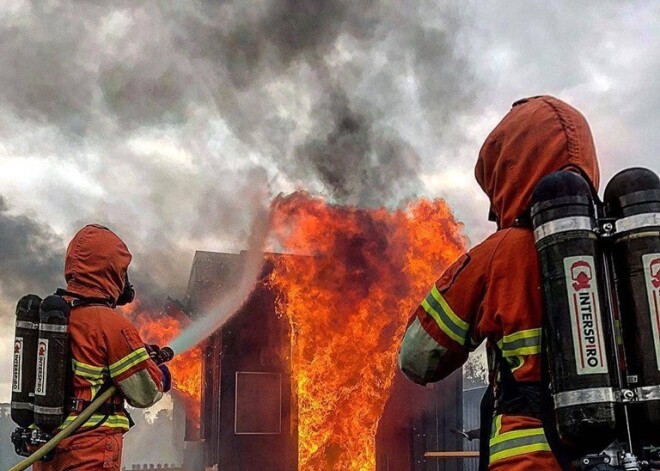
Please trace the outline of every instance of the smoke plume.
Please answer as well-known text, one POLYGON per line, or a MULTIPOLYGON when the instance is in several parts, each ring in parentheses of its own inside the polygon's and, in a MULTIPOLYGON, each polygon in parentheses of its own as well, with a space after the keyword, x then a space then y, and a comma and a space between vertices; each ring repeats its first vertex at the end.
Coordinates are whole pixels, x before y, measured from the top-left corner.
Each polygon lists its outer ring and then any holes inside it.
POLYGON ((0 261, 0 296, 16 301, 25 294, 32 293, 37 294, 43 297, 53 292, 61 283, 64 259, 61 253, 64 246, 63 242, 47 225, 34 220, 24 215, 12 215, 4 198, 0 194, 0 261))
MULTIPOLYGON (((392 126, 397 120, 413 122, 441 137, 455 133, 454 118, 472 104, 474 80, 462 51, 455 47, 460 25, 456 8, 440 4, 432 7, 433 16, 421 10, 417 2, 397 1, 287 0, 206 2, 90 2, 25 2, 0 9, 0 63, 13 65, 0 68, 0 151, 18 165, 27 158, 39 171, 32 177, 49 199, 30 199, 9 175, 6 181, 16 210, 58 215, 57 233, 64 241, 86 222, 105 223, 124 238, 135 256, 131 272, 145 302, 183 291, 192 254, 195 248, 243 250, 250 217, 243 208, 241 190, 255 172, 266 173, 276 192, 302 188, 326 194, 335 202, 368 206, 397 205, 419 192, 423 157, 413 140, 419 131, 392 126)), ((36 283, 50 276, 39 270, 36 283)))
POLYGON ((419 193, 425 160, 436 157, 441 143, 459 140, 460 118, 473 106, 475 79, 459 40, 463 13, 450 3, 401 0, 350 2, 345 0, 181 1, 164 2, 119 0, 112 2, 55 0, 47 2, 19 1, 0 6, 0 143, 2 206, 3 263, 0 268, 2 319, 10 319, 12 299, 29 291, 48 293, 65 282, 61 277, 66 242, 86 223, 106 224, 124 240, 134 256, 129 273, 142 306, 158 307, 168 295, 182 300, 195 250, 238 252, 248 247, 252 217, 250 183, 266 177, 274 194, 302 189, 327 196, 332 202, 367 207, 396 206, 419 193), (29 228, 28 234, 13 229, 20 223, 29 228))
POLYGON ((202 317, 198 318, 177 337, 172 341, 170 345, 176 354, 184 353, 198 344, 218 329, 244 304, 256 285, 264 263, 264 250, 266 241, 270 228, 270 216, 265 197, 267 193, 264 182, 254 182, 253 194, 250 200, 251 212, 253 218, 249 237, 247 241, 247 248, 241 268, 240 278, 229 294, 211 303, 202 317))

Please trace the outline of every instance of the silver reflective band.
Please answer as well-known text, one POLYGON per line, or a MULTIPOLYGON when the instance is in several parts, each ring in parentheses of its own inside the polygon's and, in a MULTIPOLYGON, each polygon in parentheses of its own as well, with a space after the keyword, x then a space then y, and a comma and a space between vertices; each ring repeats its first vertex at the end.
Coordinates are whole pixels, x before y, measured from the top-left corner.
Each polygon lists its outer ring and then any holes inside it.
POLYGON ((616 397, 613 388, 589 388, 585 389, 563 392, 553 395, 555 405, 555 409, 586 404, 599 403, 616 402, 616 397))
POLYGON ((39 323, 39 329, 40 331, 49 332, 62 332, 64 333, 68 331, 68 326, 66 325, 61 325, 45 324, 41 323, 40 325, 39 323))
POLYGON ((616 221, 616 232, 624 232, 645 227, 660 227, 660 213, 644 213, 623 218, 616 221))
POLYGON ((39 324, 27 321, 16 321, 16 327, 28 329, 33 329, 35 330, 39 328, 39 324))
POLYGON ((570 217, 554 220, 543 224, 535 229, 534 232, 535 241, 537 242, 551 235, 563 232, 581 230, 593 231, 594 226, 591 218, 584 216, 576 216, 574 217, 570 217))
POLYGON ((59 414, 63 414, 64 412, 64 408, 62 407, 47 407, 34 405, 34 412, 39 414, 54 415, 59 414))
POLYGON ((637 396, 638 401, 660 400, 660 386, 645 386, 643 387, 639 387, 635 389, 637 396))
POLYGON ((33 405, 32 403, 22 402, 13 402, 11 403, 11 407, 12 409, 21 410, 31 410, 33 409, 33 405))

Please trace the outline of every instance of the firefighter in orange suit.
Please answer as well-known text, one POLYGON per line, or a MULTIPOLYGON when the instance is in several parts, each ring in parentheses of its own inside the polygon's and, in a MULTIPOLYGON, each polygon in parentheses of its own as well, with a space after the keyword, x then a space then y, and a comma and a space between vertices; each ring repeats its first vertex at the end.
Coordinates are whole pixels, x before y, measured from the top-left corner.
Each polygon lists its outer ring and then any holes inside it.
POLYGON ((491 205, 491 219, 497 221, 497 231, 457 260, 438 280, 411 318, 400 348, 399 366, 410 379, 421 384, 441 380, 463 364, 474 349, 486 339, 491 382, 495 398, 492 424, 483 436, 489 443, 487 468, 492 471, 559 470, 563 468, 549 446, 550 432, 544 433, 543 425, 547 420, 542 402, 541 376, 542 372, 541 340, 542 308, 540 271, 529 214, 532 192, 541 178, 553 172, 563 170, 577 172, 590 182, 595 193, 599 183, 599 170, 591 132, 585 119, 576 109, 550 95, 519 100, 489 135, 480 151, 475 171, 477 181, 489 198, 491 205))
POLYGON ((81 410, 85 408, 103 385, 112 382, 118 387, 118 392, 91 417, 78 432, 61 442, 52 461, 34 464, 35 471, 46 470, 60 471, 73 470, 121 470, 122 436, 129 428, 129 419, 124 409, 124 400, 134 407, 148 407, 158 401, 169 386, 169 373, 164 366, 158 367, 151 358, 137 331, 128 319, 114 310, 115 305, 132 301, 133 292, 126 273, 132 257, 123 241, 109 229, 98 225, 88 225, 78 232, 68 246, 65 263, 66 297, 72 305, 69 324, 72 365, 72 397, 67 400, 69 415, 62 426, 69 424, 81 410))

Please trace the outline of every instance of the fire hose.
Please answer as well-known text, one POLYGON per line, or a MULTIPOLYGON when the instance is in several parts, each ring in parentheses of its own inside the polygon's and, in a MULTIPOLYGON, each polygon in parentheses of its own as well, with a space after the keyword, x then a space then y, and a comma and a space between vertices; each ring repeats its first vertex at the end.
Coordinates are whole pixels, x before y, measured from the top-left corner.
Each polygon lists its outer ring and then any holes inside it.
MULTIPOLYGON (((43 458, 49 453, 57 447, 60 442, 74 433, 93 415, 95 411, 118 391, 116 385, 110 385, 107 389, 95 397, 93 401, 68 425, 32 454, 8 470, 9 471, 22 471, 43 458)), ((158 365, 169 361, 173 358, 174 354, 173 350, 169 347, 164 347, 151 356, 158 365)))

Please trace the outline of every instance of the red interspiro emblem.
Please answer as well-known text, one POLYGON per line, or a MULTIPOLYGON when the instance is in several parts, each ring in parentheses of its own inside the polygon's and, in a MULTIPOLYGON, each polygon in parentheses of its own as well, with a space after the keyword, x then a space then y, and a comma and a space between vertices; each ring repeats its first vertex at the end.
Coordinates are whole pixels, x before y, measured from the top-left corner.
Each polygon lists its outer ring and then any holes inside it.
MULTIPOLYGON (((593 277, 592 270, 590 264, 584 261, 578 261, 573 263, 570 270, 571 274, 571 278, 573 281, 573 288, 575 291, 579 291, 583 289, 589 289, 591 286, 591 281, 593 277)), ((660 258, 658 261, 660 262, 660 258)), ((659 269, 660 272, 660 266, 659 269)))

